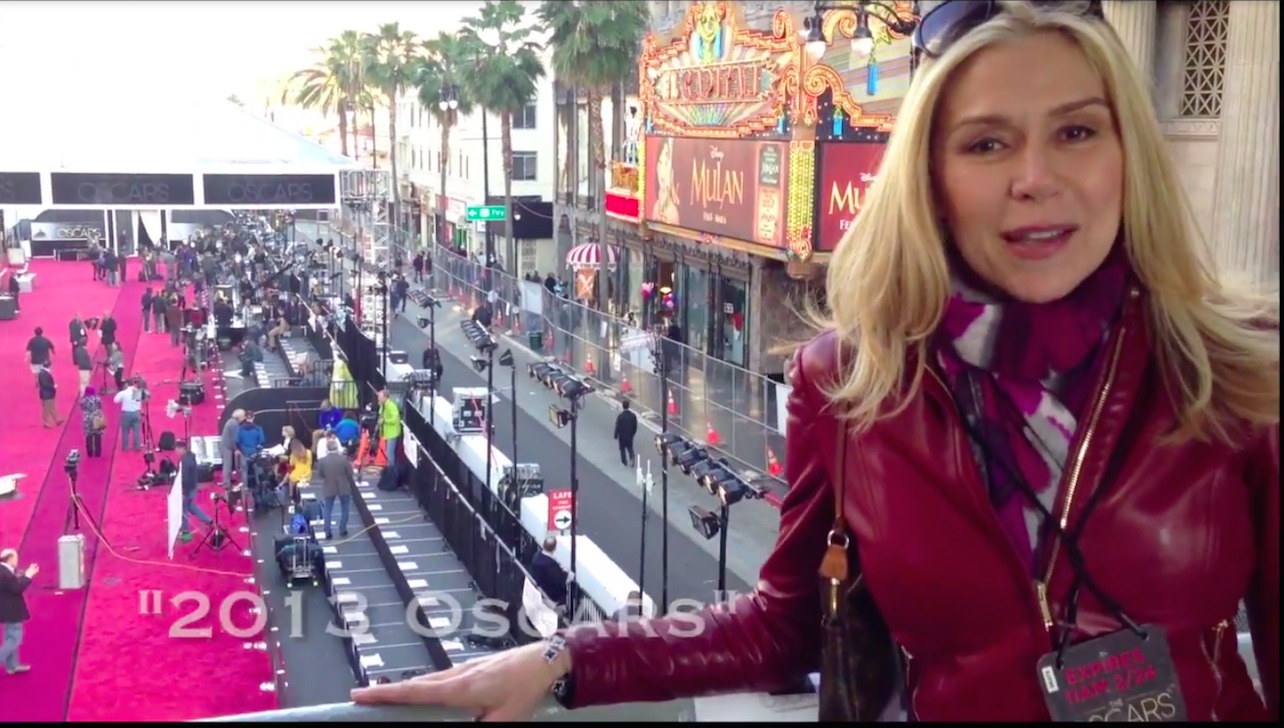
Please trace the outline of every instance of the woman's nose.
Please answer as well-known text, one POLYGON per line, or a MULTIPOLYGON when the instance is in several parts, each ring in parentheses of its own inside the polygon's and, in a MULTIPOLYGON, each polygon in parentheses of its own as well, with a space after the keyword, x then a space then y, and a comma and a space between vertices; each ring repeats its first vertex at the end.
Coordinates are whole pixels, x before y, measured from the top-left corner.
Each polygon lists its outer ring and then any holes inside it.
POLYGON ((1052 150, 1043 145, 1029 144, 1015 157, 1011 189, 1011 194, 1014 198, 1040 201, 1054 195, 1060 188, 1059 178, 1055 168, 1055 163, 1052 150))

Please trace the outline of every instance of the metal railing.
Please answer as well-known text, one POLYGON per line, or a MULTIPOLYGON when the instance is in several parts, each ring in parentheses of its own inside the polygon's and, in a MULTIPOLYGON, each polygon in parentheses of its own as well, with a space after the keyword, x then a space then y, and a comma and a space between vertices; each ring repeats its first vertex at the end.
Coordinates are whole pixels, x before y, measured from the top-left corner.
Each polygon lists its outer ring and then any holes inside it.
POLYGON ((691 347, 663 337, 657 329, 650 330, 546 290, 539 282, 523 281, 441 247, 434 248, 432 283, 437 292, 451 297, 466 308, 474 308, 493 291, 496 326, 521 339, 535 352, 557 359, 629 398, 640 417, 658 423, 663 409, 668 409, 670 430, 718 450, 745 470, 760 474, 783 473, 784 441, 777 420, 778 385, 769 378, 717 359, 691 347), (669 397, 664 398, 652 355, 657 339, 667 363, 669 397))

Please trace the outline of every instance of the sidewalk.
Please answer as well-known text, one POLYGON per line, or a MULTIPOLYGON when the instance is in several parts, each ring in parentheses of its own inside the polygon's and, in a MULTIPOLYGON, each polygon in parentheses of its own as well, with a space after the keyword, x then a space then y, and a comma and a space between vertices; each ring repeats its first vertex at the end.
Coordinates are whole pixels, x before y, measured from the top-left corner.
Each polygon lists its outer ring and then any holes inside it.
MULTIPOLYGON (((634 470, 620 464, 617 447, 612 437, 615 417, 620 408, 619 399, 612 393, 596 393, 585 399, 578 427, 578 450, 580 457, 613 477, 616 485, 640 502, 642 495, 634 470)), ((779 528, 779 512, 770 503, 746 500, 733 509, 728 538, 728 569, 749 584, 756 584, 758 571, 774 544, 779 528)), ((527 374, 527 364, 545 360, 511 337, 501 335, 501 350, 511 347, 517 367, 518 407, 536 419, 569 448, 570 429, 558 429, 546 422, 550 405, 561 402, 555 395, 531 380, 527 374)), ((696 505, 714 510, 716 503, 690 476, 685 476, 677 468, 669 468, 669 527, 689 537, 693 535, 688 507, 696 505)), ((438 348, 466 365, 475 352, 460 329, 460 322, 468 316, 463 307, 443 301, 443 307, 438 309, 436 340, 438 348)), ((654 486, 648 500, 649 509, 658 516, 660 512, 660 458, 654 446, 652 432, 658 432, 658 424, 646 423, 635 442, 638 458, 644 470, 650 464, 654 486)), ((496 404, 496 418, 507 417, 508 370, 496 369, 495 384, 498 396, 505 404, 496 404)), ((397 316, 415 326, 419 317, 427 318, 427 312, 409 302, 404 313, 397 316)), ((716 559, 718 548, 717 539, 691 538, 697 545, 716 559)), ((417 363, 422 353, 422 347, 408 351, 412 363, 417 363)), ((404 342, 394 335, 393 346, 401 346, 404 342)), ((622 564, 626 571, 633 572, 633 565, 622 564)), ((517 460, 522 461, 526 458, 519 451, 517 460)), ((501 442, 502 450, 512 449, 501 442)))

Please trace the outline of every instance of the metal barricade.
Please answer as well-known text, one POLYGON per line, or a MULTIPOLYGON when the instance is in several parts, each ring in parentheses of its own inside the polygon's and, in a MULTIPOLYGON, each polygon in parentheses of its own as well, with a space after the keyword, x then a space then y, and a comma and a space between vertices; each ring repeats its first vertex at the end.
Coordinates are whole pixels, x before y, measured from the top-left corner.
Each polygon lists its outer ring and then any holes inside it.
POLYGON ((767 475, 784 471, 784 439, 777 416, 778 385, 771 379, 717 359, 685 345, 663 338, 661 349, 667 361, 669 380, 665 397, 650 352, 630 352, 628 348, 659 339, 657 332, 645 331, 622 320, 540 288, 541 301, 538 308, 521 305, 522 280, 486 268, 480 263, 438 246, 433 259, 433 287, 470 311, 486 298, 488 290, 495 289, 495 327, 520 329, 520 335, 538 342, 540 354, 554 358, 628 396, 641 417, 658 424, 663 410, 668 410, 670 431, 711 446, 743 469, 767 475), (522 315, 522 308, 536 308, 540 316, 522 315))

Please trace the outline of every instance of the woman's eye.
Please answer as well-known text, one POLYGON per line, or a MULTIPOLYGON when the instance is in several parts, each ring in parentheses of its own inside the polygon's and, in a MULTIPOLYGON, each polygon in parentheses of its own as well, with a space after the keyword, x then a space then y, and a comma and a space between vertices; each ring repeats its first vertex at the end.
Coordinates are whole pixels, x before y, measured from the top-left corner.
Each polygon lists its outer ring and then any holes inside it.
POLYGON ((1089 127, 1080 125, 1074 125, 1066 128, 1062 130, 1061 135, 1064 140, 1071 141, 1083 141, 1095 137, 1097 133, 1095 130, 1089 127))
POLYGON ((966 151, 971 154, 987 154, 999 150, 1002 145, 998 140, 991 138, 986 138, 974 142, 967 147, 966 151))

